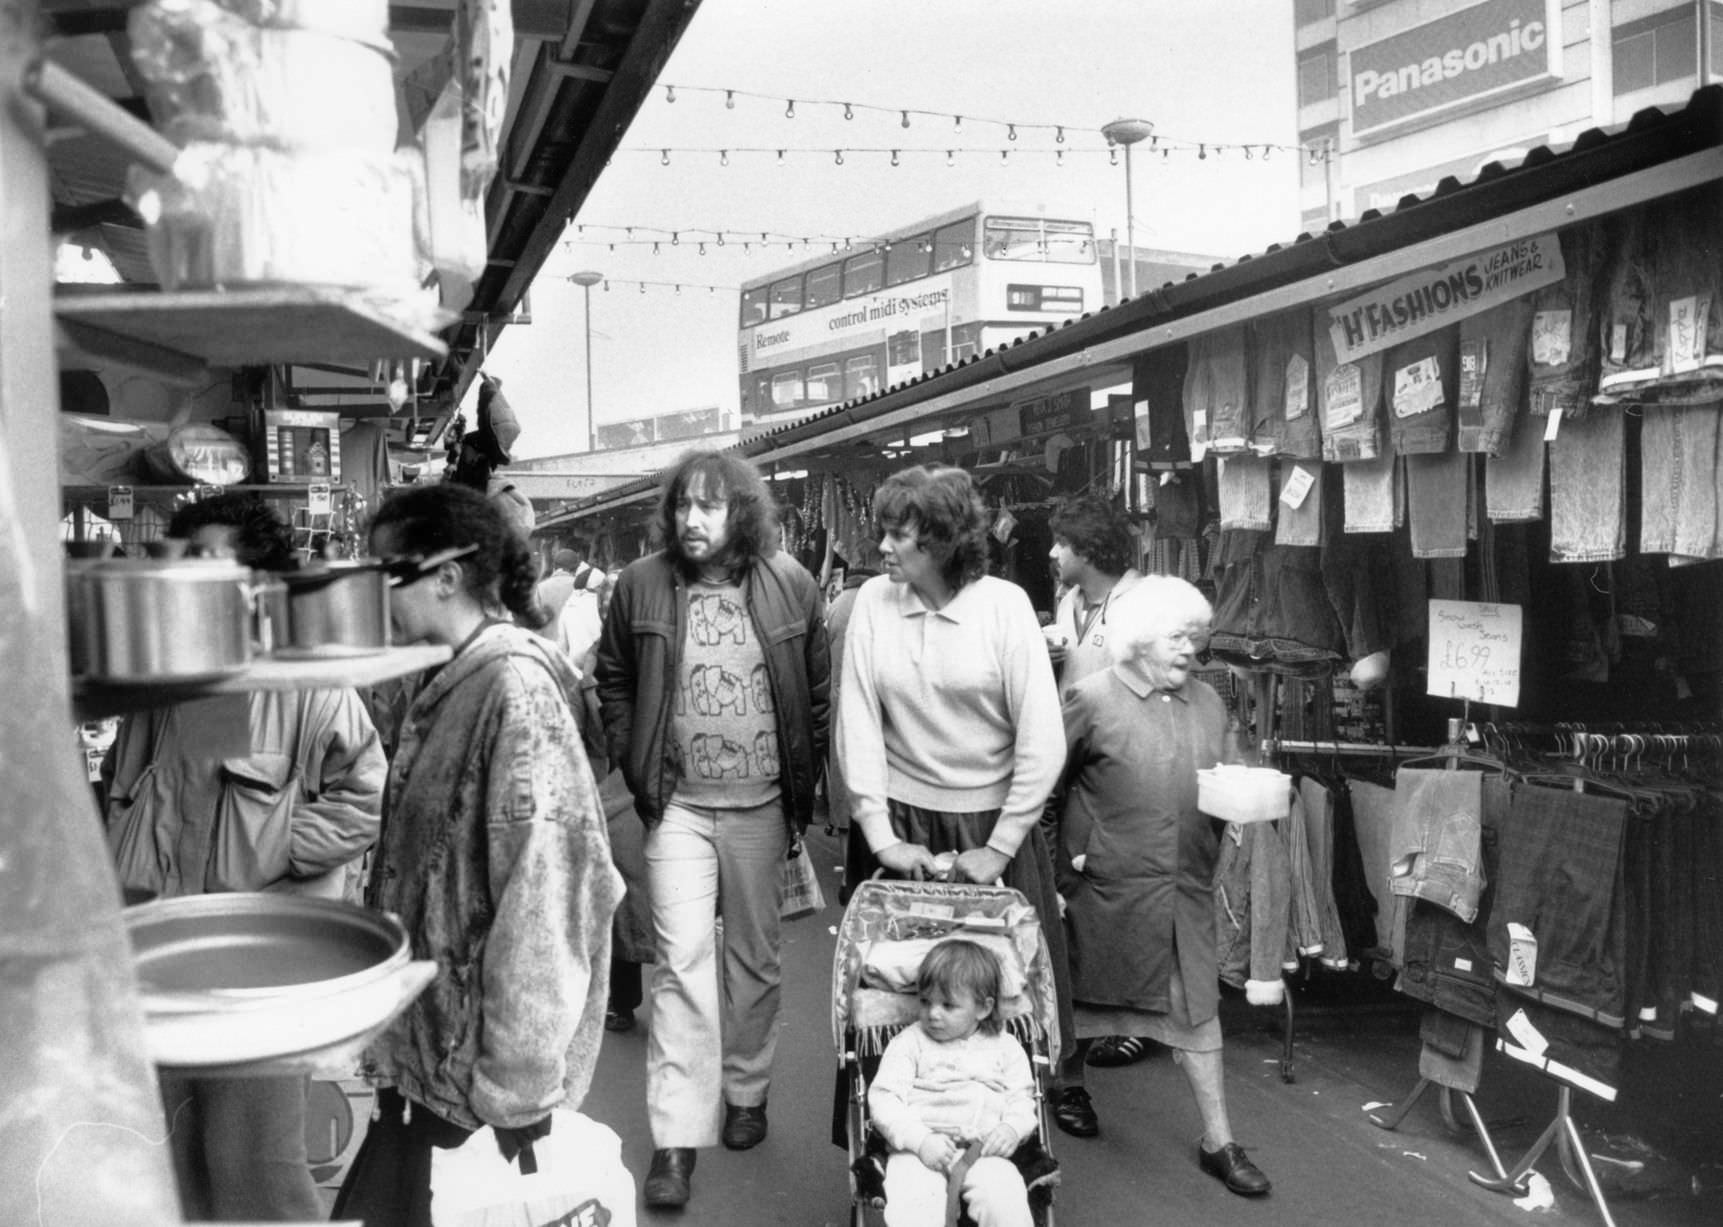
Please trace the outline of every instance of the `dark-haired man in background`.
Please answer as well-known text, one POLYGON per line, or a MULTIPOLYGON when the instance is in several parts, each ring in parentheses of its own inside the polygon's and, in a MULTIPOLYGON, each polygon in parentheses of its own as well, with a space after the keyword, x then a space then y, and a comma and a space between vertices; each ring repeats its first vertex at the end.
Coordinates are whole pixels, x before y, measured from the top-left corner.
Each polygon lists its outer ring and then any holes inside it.
POLYGON ((719 451, 694 451, 683 456, 664 485, 658 511, 665 549, 624 569, 606 616, 595 669, 612 762, 620 764, 646 830, 645 855, 657 950, 651 984, 647 1095, 654 1152, 643 1190, 647 1206, 674 1207, 687 1203, 697 1148, 722 1140, 728 1149, 750 1149, 766 1137, 766 1102, 779 1023, 782 870, 813 814, 815 781, 828 744, 828 646, 818 585, 803 567, 780 549, 773 500, 757 470, 746 460, 719 451), (714 933, 714 912, 722 919, 722 950, 714 933))

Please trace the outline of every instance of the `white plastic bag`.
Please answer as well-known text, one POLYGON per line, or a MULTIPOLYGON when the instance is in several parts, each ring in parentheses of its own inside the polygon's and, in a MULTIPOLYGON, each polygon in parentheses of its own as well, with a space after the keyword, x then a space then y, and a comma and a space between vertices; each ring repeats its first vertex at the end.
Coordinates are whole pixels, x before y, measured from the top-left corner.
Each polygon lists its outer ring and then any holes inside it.
POLYGON ((554 1110, 550 1134, 532 1143, 538 1171, 524 1176, 516 1164, 503 1160, 492 1128, 476 1130, 458 1149, 433 1151, 431 1174, 433 1227, 636 1227, 634 1180, 621 1160, 621 1142, 615 1131, 575 1111, 554 1110))

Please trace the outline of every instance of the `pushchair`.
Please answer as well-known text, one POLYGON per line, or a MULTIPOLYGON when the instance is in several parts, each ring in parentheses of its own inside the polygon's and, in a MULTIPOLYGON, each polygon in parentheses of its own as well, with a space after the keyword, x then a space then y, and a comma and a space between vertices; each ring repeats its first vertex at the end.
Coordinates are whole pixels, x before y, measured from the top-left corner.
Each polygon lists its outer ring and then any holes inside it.
POLYGON ((1058 1163, 1050 1152, 1046 1092, 1060 1038, 1053 972, 1035 910, 1022 893, 1009 887, 930 881, 873 880, 859 884, 848 904, 838 931, 833 967, 832 1022, 842 1088, 841 1119, 834 1120, 834 1140, 845 1146, 849 1157, 853 1227, 872 1227, 882 1221, 886 1143, 869 1124, 867 1088, 890 1039, 919 1016, 915 981, 921 958, 940 939, 962 936, 994 950, 1006 972, 1006 998, 999 1004, 1006 1029, 1025 1045, 1034 1075, 1038 1135, 1025 1140, 1013 1157, 1029 1188, 1031 1210, 1038 1227, 1053 1227, 1053 1190, 1059 1179, 1058 1163))

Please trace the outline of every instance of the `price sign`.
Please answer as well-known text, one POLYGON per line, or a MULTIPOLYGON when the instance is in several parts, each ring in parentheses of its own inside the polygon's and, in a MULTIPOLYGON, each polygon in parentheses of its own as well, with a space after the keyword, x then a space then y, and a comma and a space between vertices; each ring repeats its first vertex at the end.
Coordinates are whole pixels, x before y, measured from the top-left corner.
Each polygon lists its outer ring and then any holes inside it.
POLYGON ((1522 638, 1522 611, 1519 606, 1431 599, 1429 604, 1428 693, 1438 697, 1466 699, 1512 707, 1518 702, 1522 638))
POLYGON ((129 520, 134 518, 134 492, 131 486, 111 486, 107 493, 107 519, 111 521, 129 520))
POLYGON ((328 483, 322 484, 313 484, 308 487, 308 510, 311 515, 326 515, 331 512, 332 490, 328 483))

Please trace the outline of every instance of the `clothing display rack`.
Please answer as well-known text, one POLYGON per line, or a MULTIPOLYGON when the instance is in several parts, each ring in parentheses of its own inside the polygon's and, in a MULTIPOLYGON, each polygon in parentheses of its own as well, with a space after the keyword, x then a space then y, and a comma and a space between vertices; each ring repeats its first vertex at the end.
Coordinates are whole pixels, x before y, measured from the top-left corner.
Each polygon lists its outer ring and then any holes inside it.
MULTIPOLYGON (((1410 1092, 1387 1110, 1369 1114, 1370 1122, 1385 1130, 1395 1130, 1432 1085, 1438 1088, 1438 1107, 1444 1123, 1452 1133, 1463 1133, 1469 1127, 1479 1137, 1498 1181, 1508 1179, 1495 1144, 1471 1093, 1421 1077, 1410 1092), (1457 1095, 1467 1118, 1463 1123, 1454 1112, 1453 1101, 1457 1095)), ((1394 758, 1446 757, 1448 770, 1458 769, 1459 764, 1472 756, 1462 739, 1463 719, 1451 717, 1448 723, 1448 743, 1440 747, 1405 746, 1331 741, 1306 741, 1286 739, 1268 739, 1263 744, 1264 753, 1325 755, 1385 756, 1394 758)))

